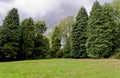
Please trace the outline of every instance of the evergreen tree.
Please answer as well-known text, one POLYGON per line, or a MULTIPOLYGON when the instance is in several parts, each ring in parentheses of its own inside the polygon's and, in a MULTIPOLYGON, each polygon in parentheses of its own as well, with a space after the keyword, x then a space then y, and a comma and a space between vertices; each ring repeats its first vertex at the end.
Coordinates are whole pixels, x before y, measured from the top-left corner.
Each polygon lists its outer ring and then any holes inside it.
POLYGON ((113 8, 114 12, 113 10, 114 14, 113 15, 115 19, 115 21, 117 24, 118 29, 118 33, 119 39, 117 49, 120 49, 120 0, 114 0, 111 6, 113 6, 110 8, 113 8))
POLYGON ((24 19, 21 26, 22 26, 21 33, 22 34, 21 37, 21 53, 22 57, 21 58, 23 57, 23 59, 31 59, 32 57, 34 46, 35 34, 35 30, 34 23, 32 18, 27 18, 29 19, 24 19))
POLYGON ((86 46, 87 52, 89 57, 96 58, 101 58, 103 50, 101 50, 102 48, 101 47, 103 46, 100 41, 102 41, 100 40, 104 38, 101 38, 102 33, 101 35, 102 32, 100 31, 102 30, 101 28, 103 25, 103 20, 104 20, 102 15, 103 13, 102 12, 102 8, 98 1, 97 1, 95 2, 94 3, 92 8, 92 12, 91 10, 89 19, 88 23, 87 32, 87 39, 86 46))
POLYGON ((112 55, 114 50, 115 50, 116 45, 118 41, 117 29, 118 29, 115 22, 113 15, 113 10, 111 6, 107 4, 105 4, 102 8, 101 5, 96 1, 93 6, 89 20, 89 22, 87 30, 87 35, 88 37, 86 45, 87 45, 87 51, 89 56, 93 58, 107 58, 111 56, 109 55, 112 55))
POLYGON ((86 40, 86 29, 88 18, 88 16, 85 8, 83 6, 78 13, 76 18, 76 22, 74 26, 73 25, 72 38, 72 49, 71 53, 72 57, 77 58, 81 58, 86 57, 86 50, 85 46, 86 40))
POLYGON ((1 31, 3 27, 1 25, 0 27, 0 31, 1 31))
POLYGON ((104 58, 105 56, 105 58, 111 56, 116 48, 117 48, 118 44, 118 39, 119 41, 118 36, 118 27, 116 22, 115 21, 113 13, 114 15, 114 11, 110 4, 106 4, 108 3, 105 4, 102 6, 103 10, 103 16, 104 20, 103 18, 104 21, 103 26, 101 28, 101 35, 99 36, 101 36, 100 40, 101 38, 100 42, 104 45, 100 47, 103 49, 102 57, 104 58))
POLYGON ((111 6, 113 6, 110 8, 113 8, 114 12, 113 10, 114 14, 113 15, 118 26, 119 24, 120 26, 120 0, 114 0, 111 6))
POLYGON ((3 57, 2 48, 1 41, 3 40, 1 39, 2 33, 2 28, 4 27, 0 26, 0 61, 1 61, 3 57))
POLYGON ((3 26, 1 31, 0 44, 1 53, 3 54, 2 59, 11 60, 15 59, 16 57, 17 59, 17 55, 20 50, 19 46, 20 36, 20 29, 19 20, 19 16, 18 12, 16 8, 11 9, 8 13, 8 14, 5 18, 3 22, 3 25, 1 26, 3 26))

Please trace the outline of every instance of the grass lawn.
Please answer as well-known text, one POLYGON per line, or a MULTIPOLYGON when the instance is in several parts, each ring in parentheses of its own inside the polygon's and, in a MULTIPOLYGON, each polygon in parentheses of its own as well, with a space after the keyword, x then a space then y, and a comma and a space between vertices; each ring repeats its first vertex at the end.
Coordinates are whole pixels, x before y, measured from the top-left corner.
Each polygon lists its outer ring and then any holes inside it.
POLYGON ((120 78, 120 60, 110 59, 102 59, 98 60, 90 59, 48 59, 44 60, 29 60, 25 61, 9 62, 0 62, 0 78, 120 78))

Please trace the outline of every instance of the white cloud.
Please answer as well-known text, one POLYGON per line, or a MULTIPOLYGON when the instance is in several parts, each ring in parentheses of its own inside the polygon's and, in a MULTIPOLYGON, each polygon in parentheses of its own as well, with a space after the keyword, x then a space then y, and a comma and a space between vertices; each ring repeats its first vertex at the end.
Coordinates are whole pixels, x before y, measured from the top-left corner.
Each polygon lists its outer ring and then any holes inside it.
POLYGON ((4 2, 0 2, 1 7, 0 8, 0 14, 5 14, 9 8, 10 6, 11 5, 4 2))
POLYGON ((95 0, 74 0, 74 4, 79 8, 82 6, 85 7, 88 12, 90 12, 92 6, 95 0))
POLYGON ((0 2, 0 6, 1 4, 0 11, 0 17, 4 17, 9 10, 14 7, 17 8, 18 8, 18 9, 20 13, 21 18, 27 17, 31 17, 30 16, 34 18, 39 16, 43 16, 48 12, 54 10, 55 8, 60 6, 60 3, 56 0, 12 0, 9 2, 3 1, 5 2, 1 1, 0 2))
POLYGON ((57 0, 14 0, 13 3, 14 7, 18 8, 19 10, 25 13, 29 16, 35 17, 39 15, 43 16, 44 15, 49 11, 54 9, 55 7, 59 6, 59 2, 58 4, 57 0))

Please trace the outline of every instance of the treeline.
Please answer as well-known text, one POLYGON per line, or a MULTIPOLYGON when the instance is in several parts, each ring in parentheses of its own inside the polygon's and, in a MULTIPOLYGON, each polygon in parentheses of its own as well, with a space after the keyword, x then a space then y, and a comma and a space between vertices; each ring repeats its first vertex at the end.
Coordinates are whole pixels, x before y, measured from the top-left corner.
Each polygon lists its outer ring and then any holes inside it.
POLYGON ((53 30, 50 35, 51 46, 52 46, 53 51, 56 55, 56 57, 75 58, 109 58, 111 57, 116 58, 120 58, 120 22, 119 24, 120 18, 120 1, 118 0, 116 0, 112 3, 106 3, 102 5, 97 1, 94 2, 92 9, 89 15, 88 15, 86 10, 85 7, 81 7, 76 17, 75 22, 73 17, 68 17, 62 20, 61 20, 60 24, 59 24, 53 28, 53 30))
POLYGON ((75 20, 73 16, 70 16, 61 20, 59 24, 53 27, 53 29, 50 33, 48 39, 44 34, 47 29, 45 22, 40 20, 38 21, 34 21, 31 17, 29 18, 25 18, 21 23, 20 21, 18 12, 16 8, 11 9, 8 13, 3 22, 2 26, 0 26, 0 61, 22 60, 30 59, 34 59, 55 58, 107 58, 111 57, 120 58, 120 22, 119 24, 120 18, 120 0, 116 0, 112 3, 106 3, 102 5, 100 5, 98 1, 95 1, 93 5, 92 9, 89 15, 88 15, 86 10, 85 7, 81 7, 76 17, 76 19, 75 20))

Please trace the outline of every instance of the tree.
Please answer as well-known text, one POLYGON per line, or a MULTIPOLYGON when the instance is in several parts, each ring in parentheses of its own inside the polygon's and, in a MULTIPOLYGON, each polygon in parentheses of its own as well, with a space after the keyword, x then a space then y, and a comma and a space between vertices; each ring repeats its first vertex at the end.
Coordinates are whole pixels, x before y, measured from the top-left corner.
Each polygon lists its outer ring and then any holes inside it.
POLYGON ((45 22, 43 21, 38 21, 36 22, 35 23, 35 31, 36 29, 35 34, 35 44, 34 49, 33 58, 46 58, 49 54, 50 56, 49 52, 50 44, 49 43, 49 39, 45 36, 43 36, 43 35, 47 28, 45 22))
POLYGON ((36 37, 35 40, 35 46, 33 56, 33 58, 45 58, 50 55, 49 48, 50 50, 50 47, 49 40, 46 36, 40 35, 36 37))
POLYGON ((113 53, 113 52, 115 49, 116 45, 118 41, 117 29, 118 29, 115 22, 113 15, 114 14, 113 11, 112 7, 108 4, 106 4, 101 7, 101 5, 96 1, 93 6, 89 20, 87 31, 87 35, 88 37, 86 45, 87 45, 87 52, 90 57, 95 58, 106 58, 110 57, 113 53))
POLYGON ((111 2, 111 5, 114 11, 113 10, 114 14, 113 14, 116 24, 117 22, 118 31, 118 35, 119 39, 117 48, 120 49, 120 0, 114 0, 112 4, 111 2))
POLYGON ((17 59, 17 55, 20 50, 19 46, 20 36, 20 29, 19 20, 19 16, 18 12, 16 8, 11 9, 8 13, 8 14, 5 18, 3 22, 2 29, 1 30, 0 45, 0 49, 2 50, 0 50, 2 54, 3 54, 2 59, 11 60, 15 59, 16 57, 17 59))
POLYGON ((66 42, 67 39, 70 35, 71 37, 72 27, 74 23, 74 17, 73 16, 69 16, 61 20, 59 25, 57 25, 61 27, 60 28, 62 36, 63 41, 66 42))
POLYGON ((44 21, 36 21, 35 24, 35 32, 36 36, 39 35, 44 34, 45 33, 47 29, 46 25, 44 21))
POLYGON ((104 33, 105 33, 107 37, 106 36, 104 40, 105 40, 109 41, 105 44, 108 44, 108 48, 106 49, 109 49, 108 52, 105 51, 102 56, 103 57, 108 57, 114 54, 114 50, 118 47, 119 43, 118 45, 119 41, 119 37, 118 33, 119 27, 118 27, 116 22, 114 18, 114 10, 111 6, 111 5, 107 3, 102 6, 103 10, 103 13, 104 17, 103 15, 104 19, 104 28, 108 28, 105 30, 104 29, 104 33))
POLYGON ((72 43, 71 45, 72 40, 71 42, 71 36, 67 38, 64 45, 63 46, 63 57, 68 58, 72 57, 71 56, 70 51, 71 53, 71 47, 72 43))
POLYGON ((81 8, 78 13, 76 18, 76 22, 74 26, 73 25, 72 38, 72 49, 71 53, 72 57, 77 58, 81 58, 86 57, 86 50, 85 46, 86 40, 86 29, 87 25, 88 17, 86 10, 84 7, 81 7, 81 8))
POLYGON ((114 11, 114 15, 113 15, 118 26, 120 22, 120 0, 114 0, 112 4, 110 5, 112 5, 111 9, 112 7, 114 11))
POLYGON ((2 28, 4 27, 0 26, 0 62, 3 58, 3 55, 1 42, 2 42, 1 35, 2 37, 2 28))
POLYGON ((23 57, 23 59, 31 59, 32 57, 34 47, 35 33, 35 29, 34 22, 32 18, 27 18, 29 19, 25 19, 22 21, 22 25, 20 26, 22 26, 21 33, 22 34, 21 37, 21 54, 19 55, 23 56, 21 58, 23 57))
POLYGON ((1 31, 3 27, 1 25, 0 27, 0 31, 1 31))
POLYGON ((103 50, 102 56, 103 58, 106 57, 104 58, 109 57, 114 54, 114 50, 117 48, 119 40, 118 35, 118 29, 119 29, 116 22, 114 18, 114 11, 110 4, 107 3, 102 6, 103 10, 103 14, 104 22, 102 28, 101 26, 102 31, 103 29, 102 34, 104 34, 100 36, 104 39, 101 39, 102 44, 104 44, 104 46, 102 46, 103 50))
POLYGON ((55 26, 53 29, 53 31, 51 33, 50 37, 51 41, 52 53, 51 55, 54 57, 56 56, 57 51, 59 51, 61 47, 61 31, 59 26, 55 26))
POLYGON ((86 49, 89 57, 96 58, 101 58, 101 54, 105 51, 101 50, 102 45, 103 46, 100 41, 102 41, 100 40, 104 38, 101 38, 102 33, 101 35, 101 32, 102 28, 101 28, 103 25, 103 19, 104 21, 102 14, 103 16, 102 9, 102 8, 98 1, 95 1, 93 5, 92 10, 90 13, 90 15, 87 28, 87 36, 86 49))
MULTIPOLYGON (((71 47, 71 36, 70 38, 72 30, 74 22, 74 17, 73 16, 69 16, 61 20, 59 25, 61 33, 61 42, 62 44, 61 45, 63 49, 63 56, 66 57, 70 57, 71 47)), ((62 51, 62 50, 61 49, 61 51, 62 51)), ((58 52, 58 54, 59 54, 59 53, 58 52)))

